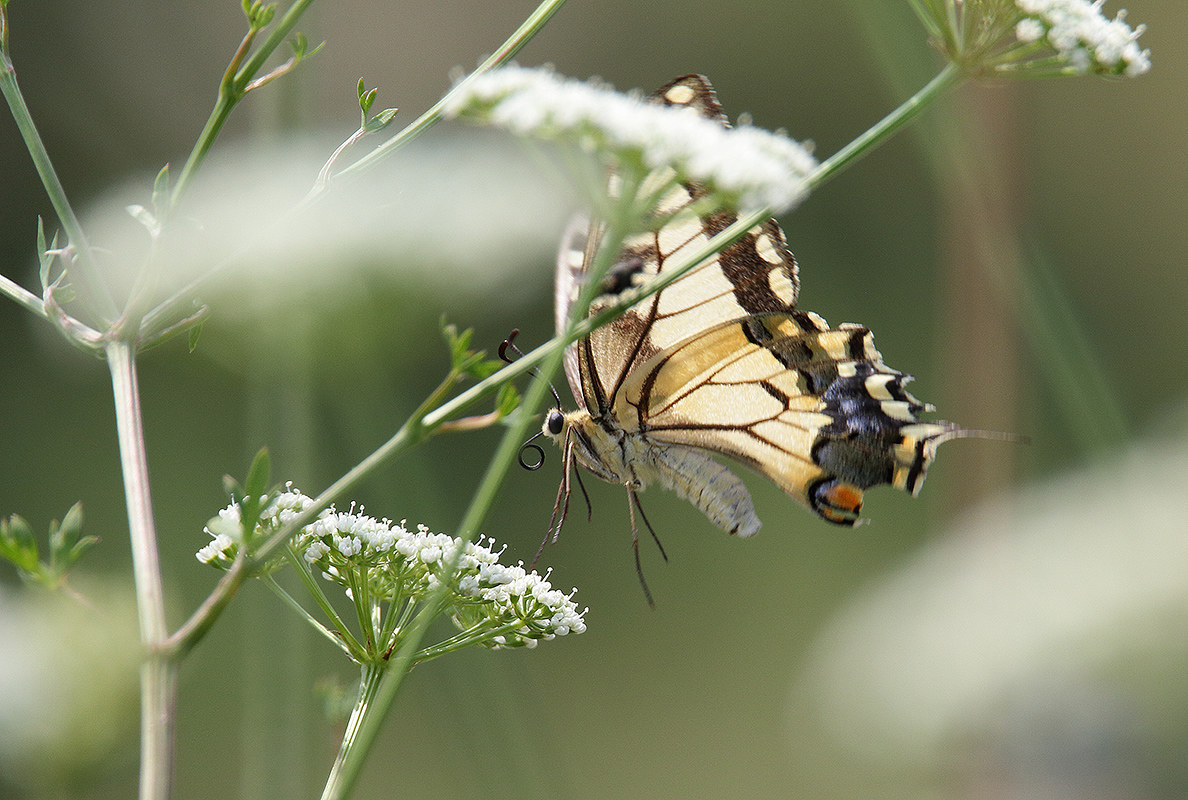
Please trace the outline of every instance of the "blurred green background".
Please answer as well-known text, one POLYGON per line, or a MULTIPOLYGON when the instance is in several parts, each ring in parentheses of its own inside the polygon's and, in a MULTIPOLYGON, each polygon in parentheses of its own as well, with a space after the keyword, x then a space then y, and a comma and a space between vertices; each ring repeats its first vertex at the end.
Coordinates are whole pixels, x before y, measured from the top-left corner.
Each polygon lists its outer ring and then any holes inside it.
MULTIPOLYGON (((889 364, 918 376, 913 391, 965 426, 1029 435, 1030 445, 966 440, 944 447, 920 499, 882 489, 867 498, 869 524, 848 532, 823 524, 760 479, 749 479, 765 529, 752 541, 727 540, 688 505, 658 490, 643 498, 671 562, 644 547, 645 570, 658 604, 649 610, 635 580, 622 490, 590 480, 594 521, 575 515, 543 560, 589 610, 589 632, 528 651, 454 655, 414 670, 363 778, 357 797, 1181 798, 1188 795, 1188 413, 1188 278, 1187 50, 1188 20, 1181 0, 1133 0, 1129 21, 1148 24, 1154 71, 1136 81, 1074 80, 964 87, 782 221, 801 265, 802 305, 831 321, 869 324, 889 364)), ((275 473, 314 494, 381 443, 441 378, 447 364, 436 321, 445 312, 491 351, 513 326, 530 347, 550 336, 552 250, 571 200, 525 201, 534 180, 556 188, 556 175, 530 176, 495 209, 483 162, 522 150, 504 140, 442 125, 370 185, 376 211, 354 230, 349 217, 299 271, 287 261, 210 299, 214 312, 194 355, 175 341, 140 360, 148 449, 173 625, 182 621, 218 578, 194 560, 205 520, 225 504, 221 475, 242 474, 258 446, 271 447, 275 473), (476 228, 478 240, 447 256, 442 249, 476 228)), ((9 302, 1 302, 0 323, 0 514, 20 513, 39 529, 82 499, 89 532, 104 538, 74 577, 91 608, 21 592, 12 570, 0 569, 0 742, 0 797, 128 797, 136 779, 135 665, 127 653, 129 559, 108 372, 9 302)), ((649 90, 686 71, 710 76, 727 111, 834 152, 925 83, 940 67, 905 2, 578 2, 574 0, 523 51, 518 62, 649 90)), ((147 203, 152 176, 165 161, 180 165, 209 112, 219 78, 244 29, 238 2, 11 2, 10 35, 22 89, 76 208, 147 203)), ((309 797, 319 792, 341 731, 324 716, 319 686, 350 685, 357 674, 262 588, 249 585, 181 671, 176 797, 309 797)), ((281 171, 295 188, 311 184, 318 162, 358 125, 354 83, 361 74, 406 124, 508 35, 535 6, 515 0, 395 4, 352 1, 315 5, 298 28, 326 48, 293 75, 248 97, 219 143, 223 153, 265 144, 286 163, 290 134, 313 136, 281 171)), ((453 531, 498 437, 491 431, 437 440, 382 470, 356 494, 371 513, 453 531)), ((33 288, 35 216, 53 217, 9 115, 0 113, 0 270, 33 288)), ((553 452, 541 472, 510 474, 484 529, 529 561, 546 526, 560 468, 553 452)), ((216 180, 205 196, 237 200, 216 180)))

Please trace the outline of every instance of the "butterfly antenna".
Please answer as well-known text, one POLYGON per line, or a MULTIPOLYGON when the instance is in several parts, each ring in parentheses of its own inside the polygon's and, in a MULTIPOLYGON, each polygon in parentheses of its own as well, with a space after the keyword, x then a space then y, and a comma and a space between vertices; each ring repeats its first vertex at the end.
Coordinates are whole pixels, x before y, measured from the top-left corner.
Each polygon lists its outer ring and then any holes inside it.
POLYGON ((517 455, 519 465, 524 469, 528 471, 534 471, 539 469, 543 466, 545 459, 544 451, 540 446, 533 443, 535 439, 543 435, 543 431, 539 431, 523 443, 517 455), (525 451, 534 451, 536 456, 535 461, 527 461, 525 458, 525 451))
MULTIPOLYGON (((513 363, 515 358, 508 354, 509 349, 518 357, 523 357, 524 353, 517 346, 514 341, 520 332, 518 328, 512 330, 498 348, 498 354, 501 360, 509 364, 513 363)), ((560 395, 550 380, 549 387, 555 403, 556 409, 562 406, 560 395)), ((543 376, 538 369, 534 368, 528 373, 538 378, 543 376)))

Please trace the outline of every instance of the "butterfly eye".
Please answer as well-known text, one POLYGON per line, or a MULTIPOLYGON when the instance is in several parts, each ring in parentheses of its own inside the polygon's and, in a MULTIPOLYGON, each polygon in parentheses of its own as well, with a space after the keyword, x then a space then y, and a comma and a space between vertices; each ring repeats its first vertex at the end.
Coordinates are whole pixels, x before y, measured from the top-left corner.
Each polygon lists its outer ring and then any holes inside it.
POLYGON ((559 409, 554 409, 548 414, 545 426, 547 433, 551 436, 559 436, 564 428, 564 419, 563 415, 559 409))

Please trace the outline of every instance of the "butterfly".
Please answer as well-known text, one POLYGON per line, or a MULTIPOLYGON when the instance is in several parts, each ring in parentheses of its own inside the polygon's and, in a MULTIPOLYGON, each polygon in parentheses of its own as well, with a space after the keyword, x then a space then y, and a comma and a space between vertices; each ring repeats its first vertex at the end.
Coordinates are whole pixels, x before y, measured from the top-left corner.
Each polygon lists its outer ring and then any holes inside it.
MULTIPOLYGON (((549 532, 554 541, 564 521, 576 466, 626 489, 638 572, 639 558, 635 516, 639 492, 653 483, 673 491, 728 533, 746 537, 756 533, 761 525, 744 482, 713 456, 726 456, 756 470, 826 522, 852 527, 858 521, 865 490, 883 483, 916 495, 940 443, 971 433, 951 423, 920 421, 918 414, 932 409, 904 390, 910 377, 885 365, 868 328, 850 323, 831 329, 819 315, 798 308, 798 265, 777 222, 770 218, 709 260, 567 348, 564 369, 578 407, 567 413, 557 406, 546 414, 542 431, 562 448, 563 476, 549 532)), ((675 257, 734 223, 738 215, 694 205, 707 191, 697 184, 676 184, 660 202, 655 216, 663 223, 628 238, 588 310, 594 315, 615 302, 620 293, 662 274, 675 257)), ((564 332, 606 225, 581 215, 568 228, 559 250, 555 292, 557 332, 564 332)), ((729 124, 709 82, 701 75, 684 75, 657 90, 652 101, 729 124)))

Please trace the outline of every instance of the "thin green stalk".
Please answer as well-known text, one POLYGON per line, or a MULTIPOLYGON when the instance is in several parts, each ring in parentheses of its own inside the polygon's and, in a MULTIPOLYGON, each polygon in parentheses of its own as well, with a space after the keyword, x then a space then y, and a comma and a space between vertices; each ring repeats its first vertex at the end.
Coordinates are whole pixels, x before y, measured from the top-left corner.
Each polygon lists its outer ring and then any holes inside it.
POLYGON ((516 631, 524 625, 524 620, 519 619, 494 628, 489 627, 484 623, 479 623, 447 639, 418 651, 416 655, 416 663, 421 664, 445 654, 457 651, 469 646, 478 641, 488 641, 494 637, 516 631))
POLYGON ((343 639, 327 628, 307 611, 292 595, 279 585, 271 575, 262 575, 261 579, 267 587, 302 618, 309 623, 325 638, 344 651, 348 657, 356 658, 357 654, 353 652, 343 639))
POLYGON ((22 286, 3 275, 0 275, 0 293, 5 295, 32 313, 48 321, 49 317, 46 312, 42 298, 30 292, 22 286))
POLYGON ((366 567, 351 565, 348 569, 349 578, 348 583, 348 591, 354 607, 365 653, 371 654, 377 652, 376 627, 373 623, 372 606, 369 589, 366 578, 366 567))
POLYGON ((97 262, 90 244, 61 184, 17 82, 15 72, 6 50, 0 52, 0 91, 4 96, 43 185, 76 257, 70 268, 70 278, 77 288, 79 296, 104 324, 109 324, 119 316, 119 310, 97 262))
POLYGON ((351 754, 356 752, 359 735, 368 722, 376 716, 376 709, 374 701, 387 664, 381 663, 363 664, 361 671, 359 695, 347 725, 339 750, 321 796, 321 800, 338 800, 347 796, 353 784, 354 775, 350 773, 351 761, 351 754))
MULTIPOLYGON (((355 173, 371 167, 403 146, 441 120, 443 110, 453 95, 478 76, 510 60, 549 20, 562 6, 566 0, 544 0, 508 39, 476 69, 411 124, 358 160, 343 169, 337 174, 341 176, 355 173)), ((312 189, 307 201, 321 192, 323 186, 312 189)))
POLYGON ((164 605, 164 594, 150 492, 140 401, 133 349, 127 342, 113 341, 107 347, 107 358, 112 380, 117 429, 125 491, 141 637, 145 655, 141 668, 141 739, 140 800, 162 800, 168 796, 171 772, 176 682, 176 664, 160 647, 168 635, 164 605))
POLYGON ((182 168, 179 172, 170 195, 170 207, 176 206, 197 170, 206 157, 234 108, 247 93, 249 84, 275 50, 281 45, 313 0, 296 0, 256 50, 248 53, 258 31, 250 30, 231 60, 220 84, 218 98, 206 123, 182 168))
POLYGON ((878 123, 855 139, 821 164, 808 181, 810 188, 815 189, 857 161, 891 136, 915 117, 943 93, 960 81, 963 76, 961 69, 949 62, 932 80, 878 123))
POLYGON ((285 558, 300 577, 306 589, 314 599, 319 608, 336 630, 331 634, 335 639, 347 652, 354 659, 362 661, 368 651, 354 636, 323 590, 321 584, 290 542, 285 549, 285 558))

